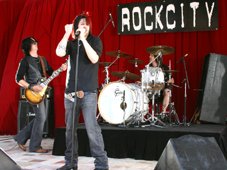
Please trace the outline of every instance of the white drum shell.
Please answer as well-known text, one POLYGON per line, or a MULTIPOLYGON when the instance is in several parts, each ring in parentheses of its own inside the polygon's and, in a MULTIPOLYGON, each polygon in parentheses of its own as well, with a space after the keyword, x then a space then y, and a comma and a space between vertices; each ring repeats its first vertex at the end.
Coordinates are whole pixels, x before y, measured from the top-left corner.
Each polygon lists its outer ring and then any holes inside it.
POLYGON ((161 68, 157 67, 150 67, 146 68, 142 70, 141 71, 141 79, 142 79, 141 81, 142 89, 149 90, 161 90, 164 86, 165 82, 164 78, 164 74, 161 68))
POLYGON ((106 85, 101 92, 99 96, 98 102, 98 106, 100 114, 103 118, 103 119, 112 124, 118 124, 122 123, 127 120, 130 116, 130 115, 139 113, 140 111, 144 111, 147 113, 149 108, 148 103, 148 97, 144 94, 143 94, 141 89, 138 85, 134 84, 128 84, 120 82, 114 82, 106 85), (124 92, 125 94, 125 101, 126 105, 125 112, 122 107, 123 97, 124 92))

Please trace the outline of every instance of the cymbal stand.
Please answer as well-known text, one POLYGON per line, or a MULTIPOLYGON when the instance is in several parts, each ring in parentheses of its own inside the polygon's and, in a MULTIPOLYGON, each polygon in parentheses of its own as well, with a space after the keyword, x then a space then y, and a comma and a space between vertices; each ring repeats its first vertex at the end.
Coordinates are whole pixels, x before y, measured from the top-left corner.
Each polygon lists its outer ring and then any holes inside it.
POLYGON ((106 76, 103 84, 101 85, 104 86, 109 83, 110 78, 109 77, 109 70, 108 69, 121 57, 118 55, 115 60, 110 63, 109 65, 104 67, 105 68, 103 72, 107 73, 106 74, 106 76))
POLYGON ((104 85, 108 84, 110 79, 109 76, 109 69, 108 71, 109 66, 105 66, 104 69, 106 70, 104 70, 106 74, 105 80, 104 81, 104 85))

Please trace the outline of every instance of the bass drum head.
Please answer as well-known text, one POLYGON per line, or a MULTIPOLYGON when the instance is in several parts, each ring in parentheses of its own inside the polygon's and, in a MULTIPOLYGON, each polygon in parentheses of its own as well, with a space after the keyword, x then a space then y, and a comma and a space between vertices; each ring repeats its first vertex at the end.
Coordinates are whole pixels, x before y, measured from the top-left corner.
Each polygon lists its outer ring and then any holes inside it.
POLYGON ((119 82, 113 82, 115 83, 110 83, 104 87, 99 96, 98 103, 98 105, 99 111, 104 120, 112 124, 118 124, 122 123, 129 118, 130 115, 134 112, 135 108, 136 107, 134 102, 136 97, 135 94, 130 88, 127 84, 119 82), (124 111, 123 98, 125 98, 125 109, 124 111))

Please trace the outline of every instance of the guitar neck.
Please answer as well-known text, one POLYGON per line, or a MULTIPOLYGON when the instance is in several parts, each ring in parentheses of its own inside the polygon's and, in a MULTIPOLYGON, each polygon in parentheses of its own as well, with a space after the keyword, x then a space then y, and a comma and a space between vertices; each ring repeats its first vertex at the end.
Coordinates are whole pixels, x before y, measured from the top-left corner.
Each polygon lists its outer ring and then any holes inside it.
POLYGON ((62 72, 62 68, 60 67, 59 69, 55 70, 52 74, 47 80, 42 83, 45 87, 46 86, 56 77, 62 72))

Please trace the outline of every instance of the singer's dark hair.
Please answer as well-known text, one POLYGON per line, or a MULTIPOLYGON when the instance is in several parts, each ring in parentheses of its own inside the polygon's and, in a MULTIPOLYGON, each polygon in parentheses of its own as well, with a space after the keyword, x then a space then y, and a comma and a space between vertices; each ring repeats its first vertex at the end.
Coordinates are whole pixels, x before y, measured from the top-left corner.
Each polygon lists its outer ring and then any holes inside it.
POLYGON ((86 24, 90 26, 90 34, 91 32, 91 27, 92 25, 90 16, 85 13, 83 13, 75 17, 74 21, 73 22, 73 29, 75 34, 77 29, 78 29, 78 25, 81 19, 85 19, 86 20, 86 24))
POLYGON ((33 37, 28 37, 22 40, 22 45, 21 46, 22 50, 25 55, 30 55, 31 48, 32 44, 36 44, 39 42, 33 37))

